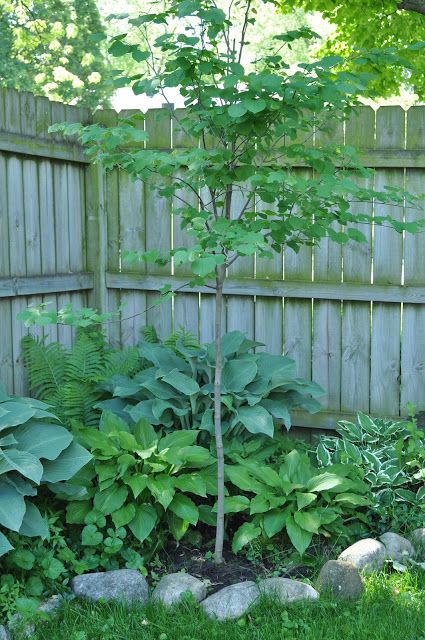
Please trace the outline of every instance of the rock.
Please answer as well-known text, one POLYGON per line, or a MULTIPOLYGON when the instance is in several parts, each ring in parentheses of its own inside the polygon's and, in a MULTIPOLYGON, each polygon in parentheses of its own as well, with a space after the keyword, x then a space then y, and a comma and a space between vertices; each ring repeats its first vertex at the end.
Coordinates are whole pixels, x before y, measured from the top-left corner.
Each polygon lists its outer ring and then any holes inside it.
POLYGON ((329 560, 321 569, 318 579, 318 588, 323 591, 329 591, 335 597, 342 600, 352 600, 360 598, 363 592, 363 583, 358 569, 352 563, 341 560, 329 560))
POLYGON ((275 598, 283 604, 296 601, 309 599, 310 600, 319 598, 318 592, 310 585, 291 579, 277 577, 262 580, 258 586, 261 594, 275 598))
POLYGON ((11 635, 9 631, 6 626, 0 625, 0 640, 11 640, 11 635))
POLYGON ((226 620, 238 618, 244 614, 260 596, 260 591, 254 581, 247 581, 228 586, 213 594, 204 600, 201 604, 201 606, 209 617, 221 620, 226 620))
POLYGON ((183 595, 188 592, 199 602, 203 600, 206 596, 206 586, 202 581, 188 574, 182 573, 175 573, 163 576, 154 590, 152 596, 152 600, 162 602, 165 606, 170 606, 180 601, 183 595))
POLYGON ((393 532, 387 532, 380 536, 380 538, 386 549, 386 558, 399 562, 402 562, 409 558, 414 558, 415 554, 415 549, 409 540, 393 532))
POLYGON ((382 543, 374 539, 369 538, 358 541, 346 549, 339 555, 338 559, 351 563, 359 570, 369 574, 373 572, 382 569, 384 565, 386 557, 386 548, 382 543))
POLYGON ((44 614, 50 615, 54 615, 58 613, 62 606, 65 599, 60 595, 53 595, 46 601, 40 604, 37 610, 38 611, 44 614))
POLYGON ((118 570, 103 572, 89 573, 72 578, 71 587, 74 593, 78 597, 94 601, 103 600, 108 601, 115 600, 130 604, 133 603, 140 603, 145 604, 148 600, 148 585, 146 580, 138 571, 129 569, 118 570))
POLYGON ((420 560, 425 560, 425 528, 417 528, 410 534, 411 541, 413 545, 420 560))
POLYGON ((19 635, 19 637, 30 638, 34 635, 36 630, 35 623, 32 622, 26 623, 23 618, 21 614, 17 613, 12 616, 9 622, 9 630, 5 629, 9 633, 9 637, 15 637, 15 635, 19 635))

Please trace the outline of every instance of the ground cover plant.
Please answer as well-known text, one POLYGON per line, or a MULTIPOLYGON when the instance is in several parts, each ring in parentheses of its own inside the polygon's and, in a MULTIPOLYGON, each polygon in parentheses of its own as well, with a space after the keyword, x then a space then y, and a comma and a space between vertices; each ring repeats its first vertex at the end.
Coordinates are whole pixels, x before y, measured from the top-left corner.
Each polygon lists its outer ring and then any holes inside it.
POLYGON ((311 148, 311 137, 332 122, 347 118, 360 95, 370 95, 370 76, 361 72, 365 62, 406 65, 395 50, 359 52, 352 57, 360 72, 340 71, 344 61, 340 56, 331 56, 311 64, 301 64, 294 72, 286 63, 283 49, 298 39, 315 37, 309 29, 303 29, 276 36, 276 50, 268 52, 258 61, 253 72, 246 72, 244 65, 244 48, 255 19, 251 1, 245 3, 245 16, 240 33, 235 32, 230 5, 228 14, 218 8, 213 0, 170 0, 156 12, 131 18, 132 25, 164 25, 164 33, 147 49, 126 41, 126 32, 114 37, 108 51, 116 57, 129 56, 148 65, 151 74, 117 77, 117 86, 131 85, 135 93, 152 96, 168 87, 178 87, 185 101, 186 115, 179 117, 172 111, 174 126, 193 143, 188 149, 174 149, 171 153, 140 148, 147 135, 140 127, 140 119, 123 119, 115 128, 104 128, 97 124, 82 128, 77 125, 56 125, 52 130, 78 136, 89 148, 91 159, 101 161, 106 168, 120 167, 137 179, 150 181, 159 194, 180 203, 174 210, 193 241, 191 248, 177 247, 168 255, 135 253, 130 258, 163 263, 171 259, 176 267, 187 262, 192 268, 194 286, 210 281, 215 290, 216 310, 215 320, 214 435, 216 442, 218 488, 216 560, 221 563, 224 532, 224 454, 222 432, 222 316, 223 286, 228 268, 242 256, 267 257, 285 247, 297 251, 304 245, 311 245, 326 237, 339 243, 364 240, 362 233, 352 225, 358 223, 388 224, 398 231, 418 229, 417 223, 402 223, 390 218, 355 213, 350 207, 350 201, 404 204, 407 195, 391 187, 379 192, 365 186, 360 180, 371 175, 361 167, 353 148, 333 145, 311 148), (165 66, 157 68, 155 50, 160 51, 165 66), (306 171, 294 171, 294 165, 305 167, 306 171), (181 28, 167 29, 177 21, 181 28))
POLYGON ((212 621, 204 616, 193 603, 184 603, 170 612, 155 604, 145 609, 141 608, 129 609, 116 605, 70 603, 65 605, 64 613, 56 620, 38 625, 34 638, 41 640, 52 638, 59 640, 111 640, 117 638, 155 640, 205 640, 227 638, 231 640, 280 640, 284 638, 290 640, 353 640, 368 638, 379 640, 424 640, 423 620, 425 614, 424 575, 409 572, 404 574, 378 575, 367 578, 365 585, 365 593, 360 601, 355 603, 344 603, 325 598, 313 603, 284 606, 268 601, 262 602, 239 621, 222 623, 212 621))

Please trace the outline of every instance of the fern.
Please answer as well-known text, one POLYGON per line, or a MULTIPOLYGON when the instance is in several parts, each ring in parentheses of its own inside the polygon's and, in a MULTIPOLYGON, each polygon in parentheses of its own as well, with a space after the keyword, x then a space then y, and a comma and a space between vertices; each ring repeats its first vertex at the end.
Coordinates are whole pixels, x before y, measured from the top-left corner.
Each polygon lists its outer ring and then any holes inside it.
POLYGON ((104 366, 102 374, 102 379, 108 378, 117 374, 130 376, 140 369, 140 358, 137 347, 129 348, 120 351, 115 351, 113 350, 106 352, 104 360, 104 366))
POLYGON ((150 343, 159 343, 160 341, 158 337, 157 333, 155 329, 152 325, 146 325, 142 330, 144 341, 150 343))
POLYGON ((95 381, 101 377, 103 370, 103 355, 104 345, 99 345, 95 336, 94 340, 89 334, 81 332, 78 336, 71 352, 67 359, 65 369, 67 378, 72 380, 95 381))
POLYGON ((67 354, 66 350, 58 343, 45 344, 45 340, 31 336, 25 336, 22 341, 22 346, 24 361, 29 373, 29 378, 30 388, 40 400, 49 400, 53 405, 57 402, 52 402, 66 378, 65 366, 67 354))
POLYGON ((200 344, 196 336, 182 327, 179 327, 179 329, 166 338, 163 342, 164 345, 174 350, 178 350, 178 342, 187 349, 195 349, 195 350, 200 348, 200 344))

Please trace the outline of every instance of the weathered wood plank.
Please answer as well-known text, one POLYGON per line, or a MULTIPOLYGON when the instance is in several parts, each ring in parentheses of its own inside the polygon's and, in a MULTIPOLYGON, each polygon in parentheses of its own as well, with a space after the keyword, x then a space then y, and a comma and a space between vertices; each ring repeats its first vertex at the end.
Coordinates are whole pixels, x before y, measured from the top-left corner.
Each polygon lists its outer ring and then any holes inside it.
MULTIPOLYGON (((0 325, 1 329, 0 350, 0 381, 10 393, 13 389, 13 362, 12 339, 12 321, 11 300, 2 300, 0 297, 0 325)), ((7 166, 6 159, 0 155, 0 279, 10 275, 9 246, 9 225, 8 204, 7 197, 8 193, 7 186, 7 166)), ((2 114, 4 117, 4 108, 0 109, 0 127, 2 123, 2 114)), ((0 103, 3 104, 2 100, 3 96, 0 92, 0 103)))
MULTIPOLYGON (((0 298, 7 298, 25 296, 36 296, 51 293, 85 291, 93 288, 93 274, 89 273, 75 273, 73 274, 58 274, 35 276, 0 277, 0 298)), ((3 273, 3 266, 0 272, 3 273)))
MULTIPOLYGON (((397 415, 399 411, 400 389, 400 354, 401 308, 399 304, 374 303, 372 312, 370 411, 383 415, 397 415)), ((388 227, 376 226, 374 230, 373 265, 373 284, 401 284, 403 256, 403 236, 388 227)), ((405 142, 405 111, 400 107, 381 107, 376 114, 376 147, 403 149, 405 142)), ((386 186, 404 188, 404 170, 378 170, 375 176, 375 189, 383 191, 386 186)), ((403 207, 375 203, 374 215, 379 216, 389 215, 398 220, 403 220, 403 207)))

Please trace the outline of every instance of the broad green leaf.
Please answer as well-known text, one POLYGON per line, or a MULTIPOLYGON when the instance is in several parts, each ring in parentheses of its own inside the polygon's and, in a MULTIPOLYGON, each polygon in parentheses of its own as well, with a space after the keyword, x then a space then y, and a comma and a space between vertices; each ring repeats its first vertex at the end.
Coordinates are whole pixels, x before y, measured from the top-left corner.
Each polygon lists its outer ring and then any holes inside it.
POLYGON ((285 401, 284 396, 280 401, 273 399, 262 399, 260 402, 260 406, 264 407, 274 418, 283 422, 288 430, 291 426, 291 420, 289 411, 285 401))
POLYGON ((286 529, 290 540, 293 545, 300 555, 302 556, 310 544, 312 539, 312 533, 307 531, 303 529, 296 523, 291 515, 288 515, 286 522, 286 529))
POLYGON ((105 516, 113 513, 122 507, 126 500, 128 495, 128 491, 126 487, 115 484, 113 486, 103 491, 96 493, 94 499, 94 507, 105 516))
POLYGON ((282 506, 286 503, 286 497, 282 496, 278 496, 267 493, 263 493, 265 494, 260 494, 251 499, 250 506, 250 514, 263 513, 282 506))
POLYGON ((18 532, 22 524, 26 509, 25 501, 22 495, 13 487, 1 481, 0 486, 0 525, 12 530, 18 532))
POLYGON ((313 533, 318 533, 321 523, 319 515, 314 511, 296 511, 293 516, 295 521, 298 526, 307 531, 313 533))
POLYGON ((37 458, 31 454, 17 449, 3 449, 0 454, 0 474, 1 474, 10 470, 14 470, 38 484, 40 483, 43 473, 43 466, 37 458))
POLYGON ((193 445, 196 441, 199 434, 199 430, 189 430, 185 430, 175 431, 168 434, 158 442, 158 450, 161 451, 168 448, 176 446, 180 447, 184 447, 193 445))
POLYGON ((188 497, 182 494, 176 494, 173 499, 169 506, 169 510, 176 514, 180 518, 190 523, 191 524, 196 525, 198 521, 199 515, 198 509, 194 502, 188 497))
POLYGON ((316 453, 317 459, 318 461, 321 466, 328 466, 331 462, 331 457, 329 451, 324 445, 321 441, 316 449, 316 453))
POLYGON ((237 417, 240 421, 250 433, 259 434, 264 434, 273 438, 274 430, 274 426, 272 417, 268 411, 259 405, 256 405, 251 407, 245 406, 240 407, 237 412, 237 417))
POLYGON ((166 511, 173 499, 175 492, 173 480, 170 476, 163 474, 155 474, 147 478, 147 486, 156 501, 160 503, 166 511))
POLYGON ((368 498, 352 493, 342 493, 333 497, 333 502, 338 503, 343 503, 350 504, 354 506, 367 506, 370 504, 370 500, 368 498))
POLYGON ((227 361, 223 369, 222 382, 224 387, 227 391, 238 392, 243 391, 248 384, 254 379, 257 373, 257 366, 254 360, 236 359, 227 361))
POLYGON ((132 431, 137 441, 142 447, 144 449, 150 449, 158 439, 156 432, 146 419, 140 418, 132 428, 132 431))
POLYGON ((240 489, 250 492, 260 494, 267 492, 267 486, 259 482, 254 478, 252 476, 246 468, 241 465, 225 465, 225 472, 227 479, 240 489))
POLYGON ((133 520, 136 514, 136 509, 134 504, 130 503, 125 505, 113 513, 111 517, 114 524, 116 528, 122 527, 128 524, 133 520))
POLYGON ((66 522, 69 524, 81 524, 85 523, 85 519, 91 508, 91 504, 90 501, 73 501, 68 504, 66 510, 66 522))
POLYGON ((49 534, 49 530, 47 520, 46 518, 42 516, 38 508, 34 504, 27 502, 26 510, 19 532, 22 535, 30 537, 35 537, 48 538, 49 534))
POLYGON ((4 534, 0 532, 0 557, 4 555, 13 549, 13 547, 8 540, 4 534))
POLYGON ((261 528, 257 526, 251 522, 244 522, 239 528, 236 532, 233 537, 232 544, 232 549, 233 553, 237 553, 245 546, 257 538, 261 535, 261 528))
MULTIPOLYGON (((236 513, 247 510, 250 505, 250 500, 246 496, 239 495, 235 496, 231 496, 225 497, 224 502, 224 513, 236 513)), ((217 512, 217 503, 213 508, 213 512, 217 512)))
POLYGON ((309 492, 319 492, 332 490, 340 488, 342 485, 346 484, 346 479, 339 476, 333 473, 324 472, 326 473, 315 476, 308 482, 307 488, 309 492))
POLYGON ((228 108, 228 114, 233 118, 238 118, 244 116, 248 110, 244 103, 240 102, 239 103, 233 104, 228 108))
POLYGON ((179 391, 184 394, 190 396, 199 392, 200 389, 198 383, 192 378, 180 372, 176 369, 174 369, 161 379, 165 382, 179 391))
POLYGON ((131 489, 133 493, 135 500, 147 486, 148 476, 145 474, 137 473, 139 474, 132 474, 129 476, 124 476, 123 480, 131 489))
POLYGON ((50 460, 56 459, 61 452, 69 446, 73 439, 72 434, 66 429, 58 425, 38 422, 31 422, 14 430, 13 434, 17 441, 17 449, 24 451, 38 458, 44 458, 50 460))
POLYGON ((287 516, 286 511, 279 509, 275 509, 263 515, 263 527, 266 534, 269 538, 271 538, 282 530, 285 526, 287 520, 287 516))
POLYGON ((44 472, 42 478, 43 482, 50 482, 54 483, 69 480, 92 459, 91 455, 85 448, 73 441, 60 455, 56 460, 48 462, 44 464, 44 472))
POLYGON ((81 539, 84 546, 97 546, 101 544, 103 540, 103 535, 98 529, 95 525, 91 524, 84 527, 82 531, 82 535, 81 539))
POLYGON ((196 473, 189 474, 180 474, 173 478, 174 486, 184 492, 192 493, 202 497, 206 497, 207 493, 206 481, 200 474, 196 473))
POLYGON ((199 521, 211 526, 215 527, 217 523, 217 514, 212 511, 212 507, 208 505, 199 505, 199 521))
POLYGON ((144 504, 136 507, 136 514, 133 520, 129 523, 129 527, 134 536, 141 542, 144 542, 156 525, 157 519, 157 514, 155 508, 149 504, 144 504))
POLYGON ((308 493, 296 492, 297 506, 298 510, 300 510, 307 506, 313 502, 317 499, 317 494, 313 493, 308 493))
POLYGON ((167 512, 167 520, 170 531, 176 541, 179 542, 186 533, 189 527, 189 522, 181 518, 172 512, 167 512))

